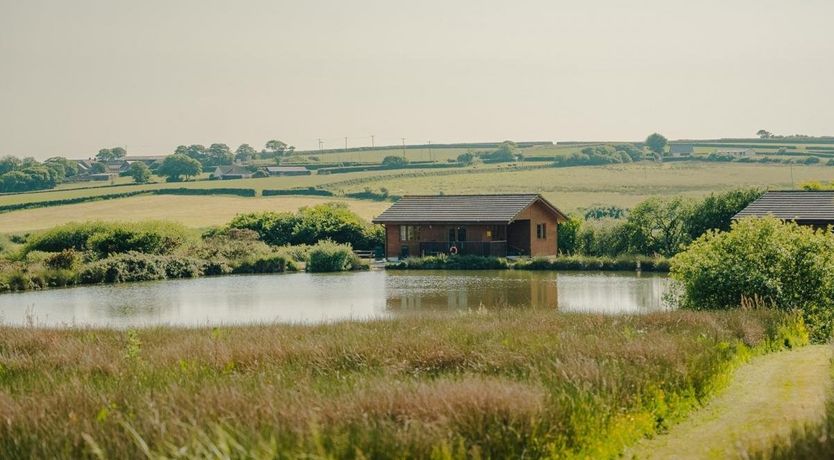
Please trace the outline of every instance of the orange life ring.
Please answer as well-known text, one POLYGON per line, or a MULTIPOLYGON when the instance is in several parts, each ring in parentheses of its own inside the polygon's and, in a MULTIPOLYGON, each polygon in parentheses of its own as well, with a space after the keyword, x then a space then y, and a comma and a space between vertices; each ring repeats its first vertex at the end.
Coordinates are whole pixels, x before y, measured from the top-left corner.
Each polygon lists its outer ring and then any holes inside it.
POLYGON ((449 253, 453 255, 457 255, 458 253, 458 248, 454 245, 450 247, 449 252, 449 253))

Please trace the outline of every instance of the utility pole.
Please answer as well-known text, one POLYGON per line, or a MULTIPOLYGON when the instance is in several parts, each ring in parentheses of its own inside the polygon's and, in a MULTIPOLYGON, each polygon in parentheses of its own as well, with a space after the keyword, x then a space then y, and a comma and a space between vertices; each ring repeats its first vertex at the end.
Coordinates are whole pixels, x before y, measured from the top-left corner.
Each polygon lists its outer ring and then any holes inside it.
POLYGON ((432 142, 430 139, 428 142, 429 153, 429 157, 430 161, 433 161, 433 157, 432 146, 431 147, 432 142))
POLYGON ((375 136, 373 135, 370 136, 371 140, 371 142, 372 146, 371 144, 372 150, 375 146, 375 139, 374 141, 375 136))
POLYGON ((320 152, 321 154, 323 143, 323 142, 321 138, 318 138, 319 153, 320 152))
POLYGON ((344 147, 345 151, 347 151, 348 145, 348 137, 344 137, 344 147))
POLYGON ((405 151, 405 137, 401 138, 402 144, 402 158, 404 159, 406 158, 405 151))

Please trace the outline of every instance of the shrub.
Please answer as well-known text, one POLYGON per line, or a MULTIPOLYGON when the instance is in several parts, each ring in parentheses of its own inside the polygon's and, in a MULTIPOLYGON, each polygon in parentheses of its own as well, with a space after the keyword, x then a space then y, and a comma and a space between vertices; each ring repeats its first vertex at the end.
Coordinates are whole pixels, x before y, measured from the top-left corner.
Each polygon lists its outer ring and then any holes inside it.
POLYGON ((3 284, 10 290, 15 291, 21 291, 33 289, 36 287, 29 274, 20 269, 16 269, 6 274, 3 284))
POLYGON ((383 244, 384 230, 381 226, 371 225, 349 209, 346 205, 339 203, 328 203, 320 205, 301 208, 297 214, 268 212, 243 214, 237 216, 230 222, 229 227, 233 228, 255 230, 264 242, 273 245, 311 245, 321 240, 330 239, 337 243, 347 244, 360 249, 370 249, 383 244))
POLYGON ((195 277, 202 275, 203 263, 194 259, 146 254, 135 252, 119 254, 88 264, 81 271, 79 275, 81 283, 112 283, 159 280, 170 278, 195 277))
POLYGON ((147 229, 131 229, 124 227, 115 227, 103 232, 96 233, 89 238, 87 243, 88 247, 100 257, 106 257, 112 254, 129 252, 133 251, 150 254, 164 254, 169 253, 183 242, 183 238, 178 235, 147 229))
POLYGON ((307 271, 314 272, 330 272, 347 271, 354 267, 356 261, 356 257, 353 253, 352 247, 348 244, 339 244, 329 240, 325 240, 319 242, 310 248, 308 256, 307 267, 307 271))
POLYGON ((60 226, 31 237, 24 247, 24 252, 35 251, 59 252, 69 249, 79 251, 92 250, 102 257, 115 253, 134 251, 156 254, 169 253, 187 241, 189 232, 183 225, 163 222, 124 223, 86 222, 88 223, 71 223, 60 226))
POLYGON ((672 275, 681 288, 679 303, 682 307, 696 309, 719 309, 738 308, 744 299, 756 299, 761 303, 785 310, 801 310, 815 341, 824 341, 831 336, 834 313, 834 260, 831 256, 834 251, 834 237, 827 231, 814 229, 768 217, 759 219, 744 219, 733 224, 729 232, 711 231, 704 235, 672 260, 672 275))
POLYGON ((435 256, 429 256, 417 258, 408 258, 393 264, 389 264, 387 268, 402 269, 440 269, 463 270, 507 269, 509 266, 507 260, 503 258, 466 255, 449 256, 443 254, 435 256))
POLYGON ((63 251, 56 253, 51 253, 45 258, 44 263, 48 268, 59 270, 71 270, 77 267, 80 262, 80 257, 77 251, 73 249, 64 249, 63 251))
POLYGON ((232 273, 236 273, 240 274, 247 273, 278 273, 286 271, 295 271, 297 268, 293 261, 289 259, 286 255, 275 253, 249 257, 240 261, 232 269, 232 273))
POLYGON ((382 160, 382 165, 388 168, 392 168, 392 169, 404 167, 408 164, 408 160, 401 156, 395 156, 387 156, 382 160))
POLYGON ((62 225, 30 237, 24 247, 24 252, 36 251, 59 252, 68 249, 73 249, 79 251, 87 250, 87 242, 90 237, 97 233, 107 231, 111 226, 103 222, 89 222, 85 223, 70 223, 62 225))
POLYGON ((78 280, 78 272, 70 269, 47 269, 40 273, 40 277, 43 281, 45 286, 52 287, 63 287, 77 284, 78 280))
POLYGON ((629 163, 633 161, 637 161, 643 158, 642 152, 641 152, 633 146, 627 147, 623 144, 615 147, 608 145, 592 146, 583 148, 580 152, 576 152, 563 156, 557 157, 553 162, 553 166, 560 167, 569 166, 592 165, 598 165, 622 163, 629 163))

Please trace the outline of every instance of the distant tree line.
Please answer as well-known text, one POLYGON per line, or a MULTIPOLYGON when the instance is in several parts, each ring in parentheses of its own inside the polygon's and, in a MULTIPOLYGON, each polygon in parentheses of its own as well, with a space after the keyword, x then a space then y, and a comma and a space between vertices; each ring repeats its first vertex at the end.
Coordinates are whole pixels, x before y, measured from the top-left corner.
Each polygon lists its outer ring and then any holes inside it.
POLYGON ((53 157, 41 162, 29 157, 23 159, 12 156, 6 156, 0 159, 0 192, 22 192, 52 188, 66 179, 78 174, 78 166, 76 162, 62 157, 53 157))
POLYGON ((174 154, 189 157, 199 162, 203 171, 222 165, 230 165, 237 161, 245 164, 256 159, 273 159, 279 162, 282 157, 293 154, 295 147, 276 139, 267 142, 260 152, 247 143, 242 144, 233 152, 227 144, 221 143, 215 143, 207 147, 199 144, 181 145, 176 148, 174 154))

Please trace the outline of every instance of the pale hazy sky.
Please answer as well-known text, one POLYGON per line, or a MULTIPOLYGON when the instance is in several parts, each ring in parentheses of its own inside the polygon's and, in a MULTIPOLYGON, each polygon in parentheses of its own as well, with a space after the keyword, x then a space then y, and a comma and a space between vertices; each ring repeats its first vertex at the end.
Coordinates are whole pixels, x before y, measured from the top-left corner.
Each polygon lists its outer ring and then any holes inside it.
POLYGON ((85 157, 106 146, 126 146, 131 154, 169 153, 179 144, 225 142, 233 148, 244 141, 259 148, 269 138, 278 138, 302 148, 315 148, 320 137, 327 147, 342 147, 346 135, 350 146, 367 145, 374 133, 377 145, 407 143, 503 140, 637 140, 656 130, 671 138, 749 136, 762 127, 778 133, 834 134, 834 0, 490 1, 480 0, 442 1, 352 1, 60 0, 0 0, 0 154, 85 157))

